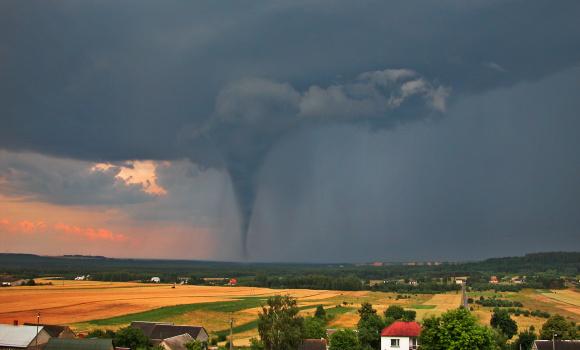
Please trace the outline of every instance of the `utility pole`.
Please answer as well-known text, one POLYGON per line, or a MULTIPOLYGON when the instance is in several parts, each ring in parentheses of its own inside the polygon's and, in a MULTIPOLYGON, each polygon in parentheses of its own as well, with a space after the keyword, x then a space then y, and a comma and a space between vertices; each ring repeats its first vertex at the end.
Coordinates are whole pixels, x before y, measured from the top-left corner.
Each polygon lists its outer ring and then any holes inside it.
POLYGON ((230 318, 230 350, 233 350, 233 318, 230 318))
POLYGON ((558 336, 555 334, 555 330, 552 330, 553 335, 552 340, 553 350, 555 350, 555 336, 558 336))
POLYGON ((38 338, 39 328, 39 324, 40 312, 38 312, 37 321, 36 338, 35 336, 36 342, 35 346, 37 349, 38 345, 38 338))

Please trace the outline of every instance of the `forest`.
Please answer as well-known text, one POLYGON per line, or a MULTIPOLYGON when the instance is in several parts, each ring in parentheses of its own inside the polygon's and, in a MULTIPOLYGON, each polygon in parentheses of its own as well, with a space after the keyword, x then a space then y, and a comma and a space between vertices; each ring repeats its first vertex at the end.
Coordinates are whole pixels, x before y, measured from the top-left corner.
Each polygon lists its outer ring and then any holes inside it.
POLYGON ((522 257, 495 258, 474 262, 442 262, 438 264, 423 264, 407 265, 402 263, 364 264, 327 264, 247 263, 180 260, 116 259, 99 256, 69 256, 51 257, 28 254, 0 254, 0 274, 11 275, 22 278, 50 277, 72 279, 79 275, 89 275, 91 280, 110 281, 138 281, 149 282, 152 276, 159 276, 162 282, 171 283, 187 280, 191 284, 204 284, 207 278, 224 279, 224 283, 230 278, 237 279, 238 285, 259 287, 346 290, 369 290, 405 293, 425 293, 430 294, 461 289, 454 281, 455 277, 467 277, 471 289, 482 290, 517 291, 527 287, 559 289, 564 287, 565 278, 578 279, 580 263, 580 252, 550 252, 527 254, 522 257), (526 276, 526 283, 493 285, 488 283, 492 275, 499 279, 509 276, 526 276), (407 283, 414 280, 419 283, 407 283))

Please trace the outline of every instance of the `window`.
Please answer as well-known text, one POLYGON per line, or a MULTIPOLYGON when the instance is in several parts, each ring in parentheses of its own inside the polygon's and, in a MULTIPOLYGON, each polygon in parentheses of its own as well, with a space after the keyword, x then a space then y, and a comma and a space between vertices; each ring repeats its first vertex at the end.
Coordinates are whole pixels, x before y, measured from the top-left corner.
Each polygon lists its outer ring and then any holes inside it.
POLYGON ((401 346, 399 344, 399 339, 391 339, 391 347, 397 347, 401 346))

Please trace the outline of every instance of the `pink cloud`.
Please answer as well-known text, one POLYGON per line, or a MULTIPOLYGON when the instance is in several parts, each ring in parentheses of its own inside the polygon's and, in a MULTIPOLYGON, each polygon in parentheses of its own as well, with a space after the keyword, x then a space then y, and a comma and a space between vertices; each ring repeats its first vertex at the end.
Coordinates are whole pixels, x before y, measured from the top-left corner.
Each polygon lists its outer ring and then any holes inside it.
POLYGON ((95 240, 106 240, 124 242, 130 240, 130 237, 125 236, 121 234, 114 234, 110 231, 102 229, 95 230, 91 228, 81 228, 74 226, 72 228, 62 223, 58 223, 53 226, 59 231, 67 233, 66 234, 77 238, 95 240))

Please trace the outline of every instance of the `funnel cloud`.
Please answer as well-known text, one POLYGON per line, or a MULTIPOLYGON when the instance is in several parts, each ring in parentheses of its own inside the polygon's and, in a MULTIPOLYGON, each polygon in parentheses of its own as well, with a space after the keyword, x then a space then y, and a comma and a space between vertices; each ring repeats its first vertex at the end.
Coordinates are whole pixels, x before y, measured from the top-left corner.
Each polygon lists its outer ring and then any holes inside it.
POLYGON ((216 110, 205 126, 192 135, 211 140, 223 155, 224 167, 230 178, 239 212, 240 228, 243 257, 247 256, 247 237, 259 186, 259 172, 268 153, 279 139, 300 128, 311 126, 344 123, 359 125, 375 129, 391 127, 408 118, 404 111, 409 100, 420 101, 412 104, 414 119, 425 118, 438 113, 444 113, 451 89, 431 83, 414 71, 407 69, 388 69, 380 71, 361 73, 353 83, 335 84, 325 89, 315 85, 303 92, 298 92, 288 84, 266 79, 246 79, 232 83, 220 91, 216 99, 216 110))

